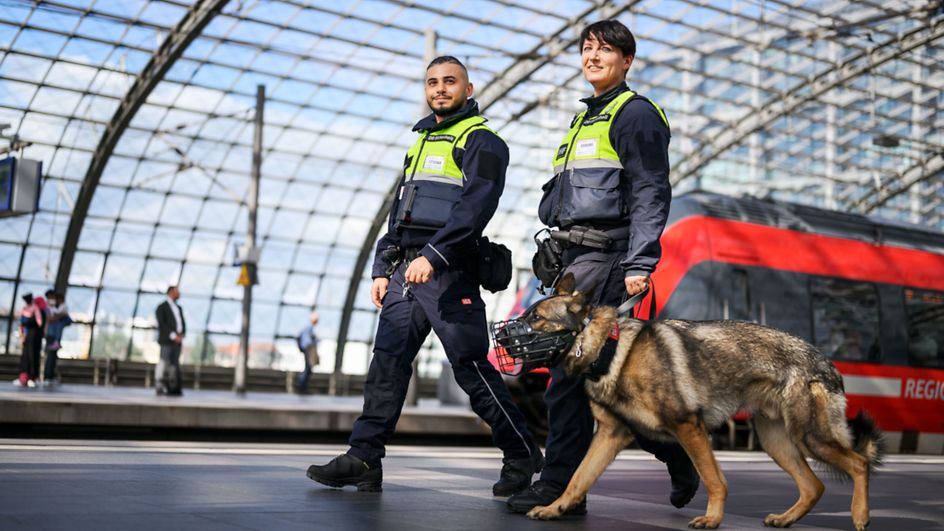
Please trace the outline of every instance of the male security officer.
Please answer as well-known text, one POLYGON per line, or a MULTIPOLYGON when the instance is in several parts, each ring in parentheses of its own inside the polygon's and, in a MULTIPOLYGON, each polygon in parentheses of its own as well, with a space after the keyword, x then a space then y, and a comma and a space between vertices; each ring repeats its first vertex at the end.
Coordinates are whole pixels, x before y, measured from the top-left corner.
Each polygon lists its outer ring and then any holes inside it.
POLYGON ((426 100, 433 113, 419 121, 413 130, 421 134, 406 156, 399 191, 392 206, 387 234, 379 241, 373 267, 372 301, 381 309, 373 356, 367 375, 363 413, 355 423, 349 440, 350 450, 325 465, 313 465, 307 470, 309 478, 332 487, 355 485, 359 491, 380 491, 382 479, 381 459, 385 456, 385 445, 399 418, 412 372, 411 363, 431 329, 436 332, 453 367, 456 380, 470 398, 472 409, 491 426, 494 443, 505 453, 500 480, 492 487, 495 496, 508 496, 530 486, 531 476, 542 468, 544 460, 499 374, 487 360, 488 338, 485 311, 475 270, 468 265, 475 263, 477 241, 497 207, 503 189, 508 157, 507 146, 485 123, 478 110, 465 66, 453 56, 434 58, 428 67, 425 84, 426 100))
MULTIPOLYGON (((671 195, 668 157, 669 125, 659 106, 628 89, 624 78, 635 56, 635 41, 631 32, 617 20, 603 20, 585 27, 580 38, 583 74, 594 89, 594 96, 582 100, 588 108, 575 117, 553 160, 555 176, 544 185, 538 214, 543 224, 569 232, 562 258, 564 272, 573 272, 579 290, 593 290, 596 304, 618 306, 627 294, 631 296, 644 290, 650 274, 661 257, 660 236, 666 223, 671 195)), ((547 464, 540 478, 527 490, 508 499, 508 506, 514 512, 526 512, 535 506, 548 505, 560 496, 590 445, 594 424, 585 392, 583 377, 567 377, 560 368, 551 368, 551 383, 545 395, 549 416, 549 432, 546 448, 547 464)), ((672 478, 671 504, 681 508, 695 495, 699 480, 690 460, 678 444, 662 444, 636 436, 639 445, 667 464, 672 478)), ((586 501, 570 511, 575 514, 586 513, 586 501)))

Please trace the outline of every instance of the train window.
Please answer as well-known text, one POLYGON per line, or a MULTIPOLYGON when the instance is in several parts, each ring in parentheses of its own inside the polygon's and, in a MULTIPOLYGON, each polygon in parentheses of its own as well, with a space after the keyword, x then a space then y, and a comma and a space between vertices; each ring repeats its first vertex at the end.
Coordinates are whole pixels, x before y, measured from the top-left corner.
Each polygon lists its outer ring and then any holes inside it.
POLYGON ((879 316, 877 290, 873 284, 826 278, 812 278, 810 287, 814 336, 814 343, 830 359, 857 361, 876 361, 880 359, 879 334, 879 316))
POLYGON ((909 336, 908 343, 908 351, 909 363, 916 366, 933 367, 944 367, 944 293, 909 289, 904 289, 904 296, 909 336))

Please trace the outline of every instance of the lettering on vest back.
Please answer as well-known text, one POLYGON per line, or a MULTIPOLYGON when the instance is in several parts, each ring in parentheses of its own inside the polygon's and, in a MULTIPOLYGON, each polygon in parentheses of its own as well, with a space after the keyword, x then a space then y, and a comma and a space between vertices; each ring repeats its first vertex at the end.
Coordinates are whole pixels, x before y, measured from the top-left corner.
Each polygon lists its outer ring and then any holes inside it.
POLYGON ((435 135, 429 135, 426 140, 428 142, 438 142, 443 141, 451 143, 455 141, 456 137, 452 135, 446 134, 437 134, 435 135))
POLYGON ((425 158, 423 166, 424 169, 439 171, 443 170, 445 161, 445 157, 441 156, 436 156, 430 155, 425 158))

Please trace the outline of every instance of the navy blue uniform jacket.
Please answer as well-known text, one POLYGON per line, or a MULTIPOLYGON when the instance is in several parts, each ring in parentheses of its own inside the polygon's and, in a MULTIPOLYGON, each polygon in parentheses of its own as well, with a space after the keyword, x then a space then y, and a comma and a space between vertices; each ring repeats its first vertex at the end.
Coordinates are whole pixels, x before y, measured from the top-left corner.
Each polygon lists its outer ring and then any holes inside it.
MULTIPOLYGON (((459 266, 474 250, 477 241, 496 210, 503 190, 509 157, 507 145, 499 136, 487 130, 479 129, 468 134, 465 149, 453 148, 453 157, 463 172, 463 191, 446 225, 438 230, 405 229, 399 232, 394 229, 395 215, 398 209, 398 199, 394 200, 388 222, 388 231, 378 242, 372 269, 372 278, 384 277, 389 264, 382 255, 382 251, 390 245, 419 249, 419 254, 427 258, 435 271, 441 271, 449 267, 459 266)), ((473 99, 469 99, 462 109, 442 122, 436 123, 434 114, 427 115, 414 126, 413 131, 418 132, 440 130, 460 120, 479 114, 478 105, 473 99)), ((404 175, 399 183, 403 185, 404 175)))
MULTIPOLYGON (((667 221, 671 199, 671 189, 669 178, 668 146, 670 139, 670 130, 653 105, 644 99, 636 98, 624 104, 613 119, 609 135, 611 144, 616 151, 623 167, 622 177, 629 180, 630 188, 628 224, 630 228, 629 249, 620 264, 626 276, 646 276, 654 270, 661 257, 662 250, 659 240, 667 221)), ((624 83, 599 96, 581 99, 588 107, 586 118, 598 115, 612 99, 630 88, 624 83)))

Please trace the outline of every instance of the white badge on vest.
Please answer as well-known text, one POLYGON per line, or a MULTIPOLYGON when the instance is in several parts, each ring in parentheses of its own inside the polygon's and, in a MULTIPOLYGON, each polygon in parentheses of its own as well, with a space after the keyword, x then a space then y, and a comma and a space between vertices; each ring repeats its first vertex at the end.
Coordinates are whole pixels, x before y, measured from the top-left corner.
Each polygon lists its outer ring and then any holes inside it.
POLYGON ((442 171, 444 167, 445 161, 445 156, 434 156, 430 155, 425 158, 423 166, 424 169, 432 170, 437 171, 442 171))
POLYGON ((593 138, 591 139, 584 139, 578 141, 575 147, 575 156, 580 157, 593 156, 597 154, 597 139, 593 138))

